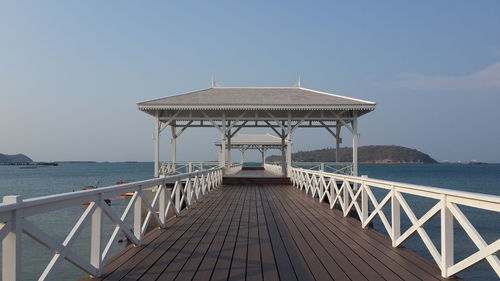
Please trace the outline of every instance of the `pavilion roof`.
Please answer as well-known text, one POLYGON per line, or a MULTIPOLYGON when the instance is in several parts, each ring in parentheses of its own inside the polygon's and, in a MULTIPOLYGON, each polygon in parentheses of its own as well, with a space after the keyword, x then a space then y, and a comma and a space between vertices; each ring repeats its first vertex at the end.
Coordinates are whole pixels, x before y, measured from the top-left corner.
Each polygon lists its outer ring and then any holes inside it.
POLYGON ((304 110, 358 110, 367 112, 373 110, 376 104, 372 102, 319 91, 300 87, 214 87, 206 89, 178 95, 161 98, 137 103, 139 109, 151 114, 154 110, 185 110, 194 109, 221 110, 243 109, 247 110, 256 109, 304 110))

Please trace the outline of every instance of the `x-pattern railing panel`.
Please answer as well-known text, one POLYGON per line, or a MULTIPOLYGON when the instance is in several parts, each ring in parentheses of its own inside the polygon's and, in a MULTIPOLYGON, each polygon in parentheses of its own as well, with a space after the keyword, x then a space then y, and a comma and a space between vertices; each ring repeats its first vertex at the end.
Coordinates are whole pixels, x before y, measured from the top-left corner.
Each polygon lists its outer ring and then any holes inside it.
POLYGON ((332 208, 338 203, 345 217, 353 210, 358 214, 362 227, 366 227, 378 216, 392 241, 394 247, 399 246, 411 236, 417 234, 441 270, 442 277, 449 277, 462 271, 485 259, 500 278, 500 261, 497 254, 500 250, 500 238, 488 244, 458 206, 464 206, 496 212, 500 212, 500 196, 482 194, 459 191, 380 180, 370 179, 365 176, 361 177, 348 176, 341 174, 328 173, 296 168, 291 168, 290 173, 291 181, 294 186, 313 197, 317 195, 322 202, 326 195, 332 208), (476 252, 455 263, 454 244, 454 232, 453 223, 456 220, 477 248, 476 252), (403 194, 413 195, 424 198, 438 200, 425 214, 418 218, 406 200, 403 194), (438 214, 441 218, 440 225, 441 232, 440 251, 423 227, 438 214), (412 225, 401 235, 401 209, 406 215, 412 225), (382 199, 378 200, 372 189, 384 191, 380 193, 382 199), (384 212, 384 208, 390 204, 390 219, 384 212), (370 202, 374 209, 368 208, 370 202), (324 179, 328 177, 328 184, 324 179))
POLYGON ((152 220, 161 228, 166 227, 166 219, 170 209, 176 215, 180 215, 181 205, 184 199, 186 207, 199 200, 206 194, 222 183, 223 168, 214 168, 209 170, 183 174, 121 185, 42 197, 24 200, 19 196, 4 196, 4 203, 0 205, 0 238, 2 242, 2 280, 19 280, 20 276, 22 259, 21 252, 20 235, 25 232, 30 238, 52 251, 54 255, 39 277, 38 280, 49 280, 57 271, 63 260, 68 261, 89 274, 98 277, 102 271, 105 259, 109 256, 110 250, 117 238, 119 233, 123 233, 134 245, 139 246, 152 220), (31 216, 79 205, 85 203, 89 204, 61 244, 26 218, 31 216), (84 227, 91 226, 90 247, 90 260, 83 259, 71 249, 84 227), (111 198, 127 192, 134 192, 123 212, 120 216, 105 202, 104 198, 111 198), (101 247, 103 233, 102 220, 103 213, 114 224, 114 228, 104 247, 101 247), (129 225, 126 220, 129 213, 133 213, 133 226, 129 225), (167 188, 167 184, 173 184, 173 188, 167 188), (144 218, 142 212, 147 212, 144 218))

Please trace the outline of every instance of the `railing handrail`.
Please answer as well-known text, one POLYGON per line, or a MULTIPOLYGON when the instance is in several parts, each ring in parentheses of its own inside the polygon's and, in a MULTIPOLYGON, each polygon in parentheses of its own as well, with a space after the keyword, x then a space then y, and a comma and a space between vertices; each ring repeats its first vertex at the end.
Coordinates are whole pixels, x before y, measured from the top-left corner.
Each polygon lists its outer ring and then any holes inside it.
MULTIPOLYGON (((213 164, 217 164, 221 162, 217 161, 175 161, 176 164, 188 164, 190 163, 195 164, 208 163, 213 164)), ((163 164, 174 163, 171 161, 162 161, 159 163, 163 164)))
POLYGON ((23 199, 23 201, 19 203, 0 203, 0 217, 2 212, 6 212, 18 209, 30 207, 35 207, 38 205, 44 205, 48 203, 54 203, 74 199, 81 198, 86 200, 88 196, 111 193, 113 194, 120 194, 135 190, 139 187, 147 188, 188 178, 203 174, 211 170, 219 170, 223 168, 219 167, 196 172, 179 174, 165 177, 149 179, 130 183, 109 186, 88 190, 81 190, 56 194, 23 199))
POLYGON ((221 184, 224 167, 215 167, 210 169, 145 180, 136 182, 52 195, 42 196, 23 200, 22 196, 4 196, 4 203, 0 203, 0 239, 2 243, 2 280, 20 280, 22 261, 22 245, 20 237, 23 233, 55 253, 53 257, 37 280, 49 280, 54 275, 62 260, 66 259, 84 271, 94 276, 101 276, 106 258, 110 256, 110 250, 113 246, 118 234, 122 232, 135 246, 140 246, 150 225, 150 221, 156 221, 158 227, 167 228, 166 222, 171 210, 177 216, 183 207, 189 206, 221 184), (87 206, 62 243, 52 237, 29 220, 28 217, 75 206, 81 206, 82 203, 87 206), (83 228, 90 224, 91 229, 90 233, 90 261, 83 259, 71 249, 72 244, 76 241, 83 228), (134 192, 122 213, 117 213, 114 209, 107 205, 106 199, 115 197, 129 192, 134 192), (113 225, 114 229, 107 243, 103 238, 102 216, 107 216, 113 225), (125 218, 132 212, 133 226, 125 218), (167 185, 173 183, 173 188, 167 185))
POLYGON ((293 185, 314 197, 318 197, 320 202, 327 198, 332 209, 339 204, 344 216, 348 216, 350 212, 356 212, 363 228, 367 227, 377 215, 379 217, 392 242, 392 247, 397 247, 406 241, 410 236, 418 234, 425 246, 440 269, 442 277, 449 277, 470 267, 485 259, 500 278, 500 261, 496 255, 500 250, 500 239, 488 244, 458 206, 466 206, 489 211, 500 212, 500 196, 448 189, 369 178, 365 176, 359 177, 298 168, 290 168, 290 178, 293 185), (457 262, 454 253, 454 223, 455 219, 478 249, 478 251, 457 262), (436 199, 438 201, 423 215, 418 218, 402 194, 415 195, 424 198, 436 199), (440 222, 440 251, 422 226, 428 222, 438 213, 441 217, 440 222), (403 210, 411 224, 402 234, 401 223, 401 214, 403 210), (378 188, 388 191, 381 199, 377 198, 371 188, 378 188), (383 207, 391 205, 389 218, 384 214, 383 207), (373 209, 368 206, 371 201, 373 209))
POLYGON ((422 191, 439 195, 431 198, 438 198, 438 196, 446 195, 451 196, 457 197, 465 199, 469 199, 498 204, 500 204, 500 196, 492 194, 488 194, 465 191, 454 190, 450 189, 414 184, 385 180, 369 178, 370 177, 359 177, 340 174, 325 172, 317 171, 301 168, 294 168, 294 169, 306 171, 309 173, 326 176, 333 176, 338 178, 351 180, 353 182, 361 184, 363 183, 382 188, 389 189, 393 186, 398 187, 406 188, 417 191, 422 191))

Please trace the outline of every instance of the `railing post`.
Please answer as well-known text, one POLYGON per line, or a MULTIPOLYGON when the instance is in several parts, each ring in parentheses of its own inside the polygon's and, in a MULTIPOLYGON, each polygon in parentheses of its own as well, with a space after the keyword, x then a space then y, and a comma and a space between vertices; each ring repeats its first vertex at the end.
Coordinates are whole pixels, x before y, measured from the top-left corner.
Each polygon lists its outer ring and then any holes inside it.
MULTIPOLYGON (((177 181, 176 181, 174 185, 175 187, 176 185, 175 196, 175 207, 178 214, 181 210, 181 204, 180 197, 181 199, 180 193, 181 195, 182 184, 177 181)), ((189 178, 188 179, 189 181, 189 178)))
POLYGON ((101 205, 103 202, 102 194, 99 194, 99 199, 95 202, 96 206, 91 218, 91 231, 90 262, 97 270, 97 277, 101 275, 102 273, 103 266, 101 258, 102 254, 101 240, 102 228, 102 209, 101 205))
POLYGON ((325 170, 325 165, 322 161, 322 163, 320 163, 320 171, 324 172, 325 170))
MULTIPOLYGON (((2 280, 21 280, 22 276, 21 272, 22 272, 21 268, 22 264, 21 259, 21 253, 22 249, 21 245, 22 223, 23 216, 22 215, 22 210, 17 209, 10 212, 12 213, 11 220, 3 227, 9 227, 10 231, 5 237, 2 242, 2 280)), ((3 196, 3 204, 12 204, 21 203, 23 200, 22 196, 17 195, 13 196, 3 196)))
POLYGON ((396 196, 396 191, 394 185, 391 185, 391 215, 392 235, 391 233, 392 245, 394 247, 396 247, 396 241, 400 236, 401 227, 400 208, 400 203, 396 196))
POLYGON ((454 241, 454 236, 453 215, 447 206, 447 196, 443 193, 441 201, 441 266, 440 264, 442 277, 449 278, 448 268, 453 265, 454 261, 454 247, 453 249, 454 241))
MULTIPOLYGON (((343 195, 344 206, 343 210, 344 216, 347 216, 348 214, 348 209, 347 211, 349 204, 349 194, 348 189, 351 188, 351 183, 344 178, 343 181, 344 189, 343 187, 343 192, 342 197, 343 195)), ((354 187, 354 183, 353 182, 353 186, 352 189, 354 187)))
MULTIPOLYGON (((192 164, 190 161, 188 164, 188 173, 192 173, 193 168, 192 170, 192 164)), ((203 165, 202 168, 200 169, 203 169, 203 165)))
MULTIPOLYGON (((361 212, 362 210, 361 219, 362 227, 365 228, 366 228, 365 222, 368 218, 369 212, 368 195, 366 191, 366 185, 364 181, 363 180, 361 187, 361 212)), ((363 175, 360 177, 364 178, 368 178, 368 176, 367 175, 363 175)))
POLYGON ((189 207, 191 205, 192 201, 192 185, 197 183, 198 182, 197 175, 191 184, 191 180, 186 181, 186 189, 187 203, 187 207, 189 207))
POLYGON ((135 202, 134 203, 134 226, 133 228, 135 237, 136 237, 139 242, 139 245, 142 244, 142 201, 141 197, 142 195, 142 191, 140 188, 137 192, 137 197, 135 202))
POLYGON ((161 184, 159 188, 159 204, 158 208, 159 214, 159 218, 161 223, 160 227, 163 228, 165 227, 166 217, 166 188, 165 184, 161 184))
POLYGON ((322 177, 324 176, 319 176, 318 179, 319 177, 318 184, 319 190, 318 195, 318 199, 320 203, 322 202, 322 198, 324 194, 325 190, 323 183, 324 178, 322 177))

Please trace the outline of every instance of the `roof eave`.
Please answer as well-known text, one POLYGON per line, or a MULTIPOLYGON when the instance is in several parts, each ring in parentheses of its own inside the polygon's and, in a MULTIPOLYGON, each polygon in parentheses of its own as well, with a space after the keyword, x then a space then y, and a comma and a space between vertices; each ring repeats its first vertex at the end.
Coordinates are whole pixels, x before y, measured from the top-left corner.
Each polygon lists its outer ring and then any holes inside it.
POLYGON ((322 105, 194 105, 142 105, 138 104, 138 109, 142 111, 159 110, 370 110, 368 111, 374 110, 376 104, 358 105, 332 105, 328 106, 322 105))

